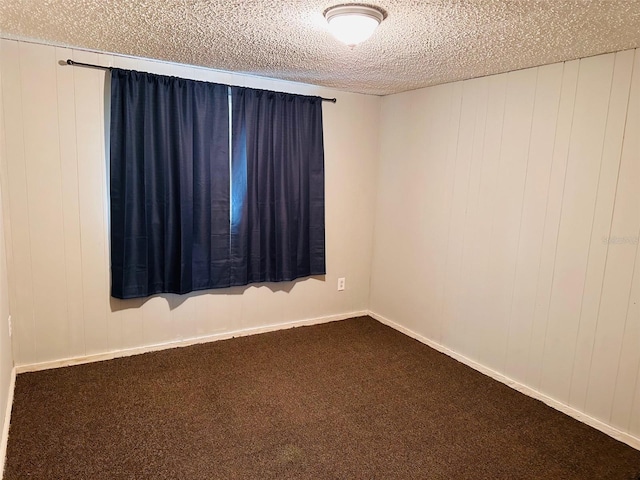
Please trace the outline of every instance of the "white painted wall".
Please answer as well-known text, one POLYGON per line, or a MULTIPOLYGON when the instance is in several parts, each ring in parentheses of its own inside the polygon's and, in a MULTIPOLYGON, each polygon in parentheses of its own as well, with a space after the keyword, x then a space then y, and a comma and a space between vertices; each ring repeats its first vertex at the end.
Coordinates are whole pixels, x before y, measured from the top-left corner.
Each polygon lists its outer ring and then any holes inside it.
POLYGON ((12 253, 9 258, 10 292, 14 330, 15 364, 22 365, 93 355, 307 319, 362 312, 368 307, 375 196, 377 143, 380 103, 379 97, 343 93, 322 88, 139 59, 120 57, 3 39, 2 44, 2 92, 6 122, 6 149, 10 229, 8 237, 12 253), (104 112, 104 71, 58 65, 66 59, 230 84, 339 98, 337 104, 324 104, 326 171, 326 220, 327 280, 312 279, 284 284, 203 292, 182 297, 177 295, 156 296, 147 301, 110 299, 109 292, 108 191, 104 112), (346 291, 337 292, 337 277, 346 277, 346 291))
MULTIPOLYGON (((5 135, 5 126, 1 95, 0 98, 0 179, 3 179, 0 183, 0 433, 0 479, 2 475, 7 444, 8 416, 11 410, 13 395, 13 358, 11 340, 9 333, 8 320, 10 312, 9 303, 5 237, 4 207, 5 203, 2 195, 6 187, 5 182, 6 178, 5 171, 6 164, 5 135)), ((0 71, 0 92, 2 87, 2 75, 0 71)), ((0 46, 0 56, 2 56, 2 51, 0 46)))
POLYGON ((640 266, 638 243, 640 231, 640 50, 617 53, 428 88, 382 99, 380 158, 370 309, 376 314, 480 364, 635 437, 640 438, 640 266))

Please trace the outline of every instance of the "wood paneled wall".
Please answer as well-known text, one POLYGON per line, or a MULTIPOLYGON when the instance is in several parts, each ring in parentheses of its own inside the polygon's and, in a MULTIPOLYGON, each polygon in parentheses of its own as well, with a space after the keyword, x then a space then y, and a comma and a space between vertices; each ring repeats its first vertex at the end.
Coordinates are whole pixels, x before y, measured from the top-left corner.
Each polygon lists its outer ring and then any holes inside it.
POLYGON ((308 319, 321 319, 366 310, 368 305, 371 250, 375 198, 377 143, 380 98, 344 93, 303 85, 146 60, 113 56, 10 40, 1 40, 2 95, 5 118, 6 158, 2 168, 9 255, 10 298, 14 325, 14 348, 16 364, 24 365, 112 352, 308 319), (297 93, 338 97, 337 104, 324 104, 326 179, 327 274, 325 279, 310 279, 293 283, 202 292, 191 295, 160 295, 147 301, 110 299, 109 291, 109 214, 107 165, 108 111, 109 99, 105 71, 59 65, 68 58, 87 63, 114 66, 188 78, 297 93), (347 290, 337 292, 337 277, 347 277, 347 290))
POLYGON ((640 51, 627 51, 428 88, 382 99, 177 65, 6 40, 1 40, 2 104, 4 115, 3 206, 7 245, 10 305, 14 321, 15 363, 23 365, 123 350, 302 319, 327 317, 370 309, 481 364, 635 437, 640 437, 640 266, 638 247, 640 232, 640 51), (328 274, 325 280, 314 279, 286 285, 156 297, 144 302, 114 300, 109 297, 108 194, 104 72, 58 65, 65 58, 211 81, 338 97, 338 104, 325 106, 328 274), (347 276, 347 291, 336 292, 336 278, 347 276))
MULTIPOLYGON (((9 290, 7 274, 7 259, 5 239, 5 230, 3 213, 5 205, 0 194, 0 433, 0 470, 4 467, 4 463, 8 439, 9 421, 13 396, 13 383, 15 379, 13 370, 14 364, 9 325, 8 322, 10 314, 9 305, 9 290)), ((4 118, 1 94, 0 97, 0 166, 4 163, 6 156, 4 129, 4 118)), ((2 74, 0 70, 0 92, 2 88, 2 74)))
POLYGON ((638 247, 640 232, 640 50, 632 50, 423 89, 383 98, 380 161, 370 310, 464 356, 635 437, 640 438, 640 264, 638 247))

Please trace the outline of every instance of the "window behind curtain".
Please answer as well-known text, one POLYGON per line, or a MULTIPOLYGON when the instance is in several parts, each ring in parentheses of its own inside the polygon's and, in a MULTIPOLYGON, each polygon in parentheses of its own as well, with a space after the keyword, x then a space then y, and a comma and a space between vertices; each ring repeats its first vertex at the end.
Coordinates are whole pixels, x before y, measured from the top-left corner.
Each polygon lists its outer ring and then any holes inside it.
POLYGON ((111 85, 111 242, 112 296, 119 298, 143 297, 158 293, 179 293, 266 281, 280 281, 325 273, 324 228, 324 167, 321 99, 232 87, 233 116, 229 110, 229 86, 129 71, 113 69, 111 85), (230 117, 233 123, 233 132, 229 131, 230 117))

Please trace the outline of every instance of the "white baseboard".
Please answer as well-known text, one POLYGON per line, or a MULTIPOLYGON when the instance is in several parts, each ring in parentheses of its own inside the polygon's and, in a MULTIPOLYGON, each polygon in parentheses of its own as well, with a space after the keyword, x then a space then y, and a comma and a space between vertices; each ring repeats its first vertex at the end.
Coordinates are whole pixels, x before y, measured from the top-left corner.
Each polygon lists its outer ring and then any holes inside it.
POLYGON ((16 374, 16 367, 12 368, 10 380, 7 397, 7 403, 4 418, 4 422, 0 439, 0 480, 3 478, 4 469, 8 442, 9 431, 15 386, 16 374))
POLYGON ((368 315, 368 311, 356 311, 352 312, 282 323, 249 328, 203 336, 133 348, 78 357, 68 358, 38 363, 19 365, 15 367, 15 374, 24 373, 108 360, 116 358, 129 356, 178 347, 183 347, 192 345, 269 332, 297 327, 326 323, 355 317, 368 315))
POLYGON ((597 429, 610 436, 640 451, 640 438, 619 430, 605 423, 550 397, 539 391, 506 376, 390 320, 383 316, 371 311, 356 311, 347 313, 238 330, 135 348, 79 357, 70 358, 46 362, 16 366, 12 371, 4 428, 0 440, 0 459, 4 466, 16 374, 83 364, 167 349, 192 345, 292 328, 302 326, 326 323, 367 315, 388 326, 435 349, 488 376, 526 395, 541 401, 553 408, 597 429))
POLYGON ((486 375, 526 395, 541 401, 551 407, 603 432, 608 435, 640 451, 640 438, 619 430, 572 407, 550 397, 541 392, 508 377, 498 372, 468 358, 438 343, 369 310, 368 315, 382 323, 423 343, 486 375))

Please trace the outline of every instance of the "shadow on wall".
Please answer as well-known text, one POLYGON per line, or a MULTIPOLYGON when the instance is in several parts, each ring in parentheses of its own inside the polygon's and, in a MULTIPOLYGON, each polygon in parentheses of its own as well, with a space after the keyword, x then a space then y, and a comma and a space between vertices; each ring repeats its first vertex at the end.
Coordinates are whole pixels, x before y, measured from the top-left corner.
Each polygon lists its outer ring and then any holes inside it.
POLYGON ((324 282, 326 281, 326 275, 318 275, 299 279, 287 282, 281 282, 259 283, 220 289, 212 289, 190 292, 184 295, 165 293, 142 298, 136 298, 123 300, 110 297, 110 308, 111 312, 121 311, 131 309, 137 309, 141 307, 152 298, 158 297, 165 298, 171 311, 181 306, 185 301, 194 296, 203 295, 241 295, 250 288, 267 288, 274 293, 279 292, 290 293, 296 284, 303 282, 317 280, 324 282))

